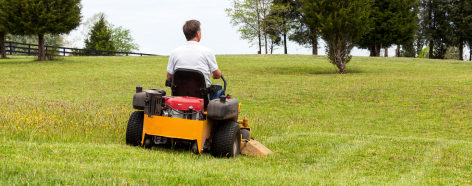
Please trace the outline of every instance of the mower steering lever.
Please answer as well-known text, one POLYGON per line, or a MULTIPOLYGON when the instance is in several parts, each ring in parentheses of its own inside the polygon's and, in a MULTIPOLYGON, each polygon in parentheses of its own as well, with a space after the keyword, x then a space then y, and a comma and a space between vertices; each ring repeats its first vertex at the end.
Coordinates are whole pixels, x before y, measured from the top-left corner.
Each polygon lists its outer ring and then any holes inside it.
POLYGON ((224 85, 224 91, 226 94, 226 89, 227 83, 224 77, 223 76, 222 74, 221 77, 222 81, 223 79, 224 85))

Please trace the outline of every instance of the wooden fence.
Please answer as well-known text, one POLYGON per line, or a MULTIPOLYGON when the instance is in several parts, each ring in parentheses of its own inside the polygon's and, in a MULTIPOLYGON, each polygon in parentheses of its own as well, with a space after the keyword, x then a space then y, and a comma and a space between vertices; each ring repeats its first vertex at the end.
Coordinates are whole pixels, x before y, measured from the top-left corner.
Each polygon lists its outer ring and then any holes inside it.
MULTIPOLYGON (((109 56, 124 55, 129 56, 127 55, 150 56, 158 56, 154 54, 135 53, 129 52, 106 51, 99 50, 83 49, 63 47, 45 46, 46 53, 51 53, 56 48, 56 55, 66 56, 66 54, 70 55, 79 56, 109 56)), ((21 54, 34 55, 38 55, 38 45, 32 44, 12 42, 5 42, 5 48, 6 53, 11 55, 16 54, 21 54)))

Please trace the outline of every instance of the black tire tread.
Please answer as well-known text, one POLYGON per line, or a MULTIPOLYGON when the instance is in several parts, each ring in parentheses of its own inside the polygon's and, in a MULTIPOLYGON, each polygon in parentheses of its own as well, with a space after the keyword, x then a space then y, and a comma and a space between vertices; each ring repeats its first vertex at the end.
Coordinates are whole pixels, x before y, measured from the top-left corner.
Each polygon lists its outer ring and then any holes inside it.
POLYGON ((130 116, 127 127, 126 134, 126 144, 133 146, 137 146, 141 145, 143 128, 144 112, 142 111, 134 111, 130 116))
MULTIPOLYGON (((233 154, 233 138, 235 134, 236 131, 237 135, 241 135, 239 126, 236 122, 232 121, 225 121, 223 122, 218 124, 216 127, 213 140, 212 141, 211 154, 216 157, 234 157, 238 155, 240 151, 240 148, 237 152, 237 154, 233 154)), ((238 147, 239 149, 239 144, 238 147)))

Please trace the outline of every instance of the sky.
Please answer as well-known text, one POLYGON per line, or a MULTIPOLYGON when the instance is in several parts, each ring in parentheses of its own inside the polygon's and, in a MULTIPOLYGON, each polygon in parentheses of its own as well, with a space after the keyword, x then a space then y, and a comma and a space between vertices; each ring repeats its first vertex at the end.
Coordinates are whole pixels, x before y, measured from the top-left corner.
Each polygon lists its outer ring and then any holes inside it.
MULTIPOLYGON (((240 35, 237 31, 237 27, 233 27, 230 23, 230 18, 226 16, 225 9, 231 7, 231 0, 137 0, 133 1, 125 0, 82 0, 83 9, 82 10, 83 22, 97 13, 102 12, 108 16, 107 20, 113 24, 131 30, 131 34, 135 41, 139 46, 139 52, 144 53, 162 55, 170 55, 172 50, 182 45, 186 40, 182 30, 183 23, 188 20, 195 19, 201 21, 202 37, 200 44, 213 50, 214 54, 256 54, 258 50, 257 45, 251 46, 247 40, 241 40, 240 35)), ((311 54, 312 49, 303 47, 291 41, 287 42, 288 48, 288 54, 311 54)), ((81 33, 83 29, 80 27, 70 33, 69 39, 81 38, 74 44, 81 49, 84 45, 84 37, 81 33)), ((354 56, 369 56, 369 50, 354 48, 351 53, 354 56)), ((323 56, 325 52, 324 42, 320 39, 318 53, 323 56)), ((278 49, 274 50, 273 54, 283 54, 283 47, 279 47, 278 49)), ((394 56, 395 45, 389 49, 389 56, 394 56)), ((265 51, 263 47, 262 54, 265 51)))
MULTIPOLYGON (((172 50, 182 45, 186 40, 182 31, 182 27, 186 20, 195 19, 201 21, 202 37, 200 44, 213 50, 214 54, 256 54, 258 50, 257 45, 253 46, 246 40, 241 40, 240 35, 237 31, 237 27, 233 27, 230 23, 230 18, 226 16, 225 9, 231 7, 231 0, 174 0, 170 1, 158 0, 137 0, 133 1, 117 0, 82 0, 83 9, 82 10, 83 22, 97 13, 102 12, 108 16, 107 20, 113 24, 131 30, 131 34, 135 41, 139 46, 139 53, 145 53, 163 55, 169 55, 172 50)), ((311 54, 312 49, 301 46, 293 42, 288 42, 288 54, 311 54)), ((69 39, 78 38, 81 39, 75 42, 76 47, 84 47, 82 32, 82 27, 80 27, 70 33, 69 39)), ((356 56, 366 56, 370 53, 366 50, 353 49, 352 54, 356 56)), ((325 50, 323 41, 320 42, 318 51, 320 55, 325 55, 325 50)), ((282 54, 284 48, 280 47, 274 51, 273 54, 282 54)))

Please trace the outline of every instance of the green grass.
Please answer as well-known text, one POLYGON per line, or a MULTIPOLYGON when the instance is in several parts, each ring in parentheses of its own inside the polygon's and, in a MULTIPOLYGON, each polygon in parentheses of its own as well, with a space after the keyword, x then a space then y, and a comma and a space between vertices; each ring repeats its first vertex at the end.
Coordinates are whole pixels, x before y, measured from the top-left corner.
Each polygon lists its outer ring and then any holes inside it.
MULTIPOLYGON (((210 154, 194 155, 186 149, 174 149, 159 147, 148 150, 124 145, 126 125, 128 118, 133 109, 131 104, 136 85, 141 85, 144 89, 158 88, 170 91, 164 84, 168 57, 66 57, 61 61, 39 62, 27 57, 15 57, 0 60, 0 141, 0 185, 20 185, 29 184, 52 185, 276 185, 362 184, 389 185, 436 185, 440 184, 457 185, 472 185, 472 63, 457 61, 399 58, 378 58, 354 57, 348 68, 349 74, 342 75, 322 56, 317 57, 301 55, 219 55, 217 59, 219 66, 229 83, 227 92, 238 99, 243 104, 241 117, 249 118, 253 137, 276 153, 265 158, 241 156, 231 159, 213 158, 210 154)), ((222 83, 220 79, 213 83, 222 83)))

